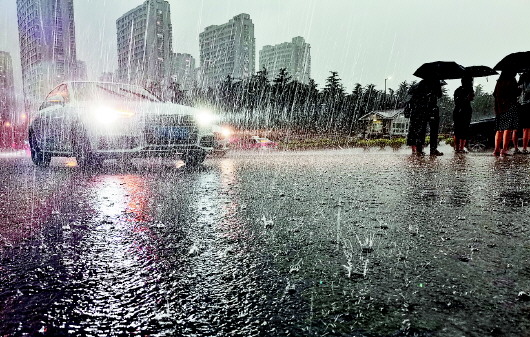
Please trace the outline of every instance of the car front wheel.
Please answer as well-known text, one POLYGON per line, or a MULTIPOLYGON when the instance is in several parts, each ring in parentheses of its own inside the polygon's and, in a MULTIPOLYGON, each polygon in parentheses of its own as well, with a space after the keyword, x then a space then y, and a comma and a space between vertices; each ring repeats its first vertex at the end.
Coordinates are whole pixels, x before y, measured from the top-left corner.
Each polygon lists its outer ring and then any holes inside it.
POLYGON ((102 162, 92 151, 90 143, 86 135, 82 134, 78 134, 75 138, 72 146, 77 163, 79 167, 86 168, 96 166, 101 166, 102 162))
POLYGON ((206 154, 203 150, 202 152, 190 152, 185 154, 182 159, 188 167, 195 167, 203 163, 204 159, 205 161, 206 154))
POLYGON ((483 137, 476 137, 473 139, 469 140, 467 146, 470 152, 482 152, 486 150, 487 146, 487 140, 483 137))
POLYGON ((468 147, 469 151, 474 152, 482 152, 486 150, 486 145, 482 143, 470 143, 468 147))
POLYGON ((50 163, 51 159, 51 154, 47 153, 40 148, 37 141, 36 137, 33 131, 29 130, 29 143, 32 162, 36 165, 40 167, 48 167, 50 163))

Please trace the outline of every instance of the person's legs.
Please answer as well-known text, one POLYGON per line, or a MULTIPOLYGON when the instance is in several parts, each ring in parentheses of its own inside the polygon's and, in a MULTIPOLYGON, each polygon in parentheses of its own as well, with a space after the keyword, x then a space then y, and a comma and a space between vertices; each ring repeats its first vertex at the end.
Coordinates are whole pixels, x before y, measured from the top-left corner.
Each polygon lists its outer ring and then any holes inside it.
POLYGON ((430 154, 433 155, 443 155, 443 153, 442 153, 437 150, 438 142, 439 120, 439 115, 437 115, 429 119, 430 137, 430 154))
POLYGON ((501 154, 505 155, 508 153, 509 147, 510 139, 512 136, 512 130, 504 130, 502 139, 503 145, 501 152, 501 154))
POLYGON ((518 146, 518 130, 513 130, 512 133, 512 141, 514 145, 514 153, 520 153, 518 146))
POLYGON ((425 155, 424 154, 423 149, 423 144, 418 143, 417 147, 416 145, 417 152, 416 150, 416 155, 421 156, 425 155))
POLYGON ((530 135, 530 129, 523 129, 523 152, 528 151, 527 149, 528 147, 528 138, 530 135))
POLYGON ((460 141, 462 142, 460 146, 460 151, 466 151, 464 150, 466 147, 466 141, 467 141, 465 138, 460 141))
POLYGON ((493 154, 495 155, 499 155, 501 151, 501 146, 503 134, 503 131, 496 131, 495 138, 495 146, 493 154))
POLYGON ((457 149, 458 148, 457 152, 464 152, 464 149, 466 141, 465 139, 459 139, 458 141, 458 145, 457 149))

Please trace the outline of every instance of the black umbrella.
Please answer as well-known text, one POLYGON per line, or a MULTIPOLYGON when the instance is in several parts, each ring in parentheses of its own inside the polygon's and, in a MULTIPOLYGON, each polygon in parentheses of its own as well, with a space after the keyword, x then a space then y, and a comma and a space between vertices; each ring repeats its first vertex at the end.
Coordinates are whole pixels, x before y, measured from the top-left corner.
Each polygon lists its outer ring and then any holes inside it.
POLYGON ((423 79, 455 79, 462 78, 465 74, 465 68, 455 62, 451 61, 435 61, 437 62, 426 63, 421 66, 412 74, 423 79))
POLYGON ((526 51, 524 52, 520 52, 512 53, 504 57, 494 68, 496 70, 511 70, 517 72, 522 72, 530 69, 530 51, 526 51))
POLYGON ((467 76, 474 77, 483 77, 493 75, 499 75, 496 71, 489 67, 485 66, 468 66, 470 67, 465 67, 466 73, 467 76))

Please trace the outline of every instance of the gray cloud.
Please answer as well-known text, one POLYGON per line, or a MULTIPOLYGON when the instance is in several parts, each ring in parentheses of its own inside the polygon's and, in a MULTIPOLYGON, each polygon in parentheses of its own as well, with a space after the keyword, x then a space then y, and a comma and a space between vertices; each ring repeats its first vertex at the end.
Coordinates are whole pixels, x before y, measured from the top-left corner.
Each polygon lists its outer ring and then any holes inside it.
MULTIPOLYGON (((530 12, 530 2, 525 0, 509 0, 505 1, 487 0, 476 1, 466 0, 374 0, 368 1, 344 0, 170 0, 174 33, 174 51, 191 53, 198 59, 198 34, 207 26, 226 22, 235 15, 244 12, 250 14, 255 26, 256 47, 258 51, 263 45, 281 43, 299 35, 312 45, 312 76, 321 87, 331 70, 337 71, 349 91, 357 81, 364 85, 371 83, 383 89, 385 77, 392 77, 387 83, 388 87, 396 88, 399 82, 417 80, 412 74, 421 63, 439 60, 453 60, 465 65, 483 65, 493 66, 505 55, 515 51, 530 50, 528 16, 530 12)), ((102 71, 113 71, 116 67, 116 51, 115 20, 127 11, 142 3, 142 0, 74 0, 76 26, 78 58, 86 62, 90 78, 97 78, 102 71)), ((15 0, 0 0, 0 50, 10 51, 15 58, 16 70, 20 73, 20 63, 18 59, 18 37, 15 0)), ((487 83, 485 79, 477 79, 474 84, 483 84, 488 91, 492 91, 496 78, 492 76, 487 83)), ((452 91, 459 84, 457 80, 449 81, 448 89, 452 91)))

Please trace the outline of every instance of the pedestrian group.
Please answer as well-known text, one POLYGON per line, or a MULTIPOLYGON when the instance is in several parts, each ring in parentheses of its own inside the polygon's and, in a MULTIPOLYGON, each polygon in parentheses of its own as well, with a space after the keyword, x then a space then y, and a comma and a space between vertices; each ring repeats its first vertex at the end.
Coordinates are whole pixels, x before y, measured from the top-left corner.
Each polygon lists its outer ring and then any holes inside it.
MULTIPOLYGON (((521 74, 517 83, 516 78, 517 72, 510 70, 503 70, 498 80, 493 94, 495 101, 495 125, 496 129, 494 155, 508 156, 510 143, 512 141, 514 149, 513 154, 529 154, 528 145, 530 138, 530 72, 526 71, 521 74), (518 131, 522 131, 522 150, 519 149, 518 143, 519 135, 518 131)), ((439 109, 436 102, 442 95, 442 86, 446 82, 438 79, 423 79, 411 87, 408 92, 411 97, 405 109, 405 113, 410 119, 409 129, 407 137, 407 145, 411 147, 413 154, 419 156, 425 155, 423 148, 428 124, 430 130, 429 134, 430 156, 442 156, 444 154, 437 149, 439 122, 439 109)), ((454 99, 455 107, 453 112, 454 132, 454 152, 459 153, 466 153, 466 142, 470 135, 470 127, 472 112, 471 103, 475 95, 473 87, 473 76, 464 76, 461 80, 461 86, 454 91, 454 99)))

